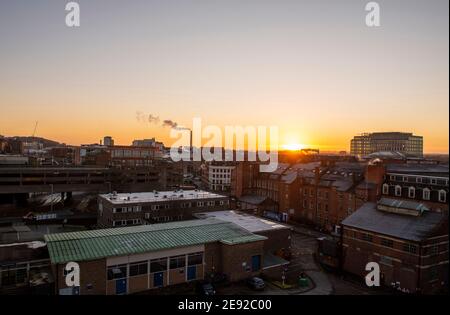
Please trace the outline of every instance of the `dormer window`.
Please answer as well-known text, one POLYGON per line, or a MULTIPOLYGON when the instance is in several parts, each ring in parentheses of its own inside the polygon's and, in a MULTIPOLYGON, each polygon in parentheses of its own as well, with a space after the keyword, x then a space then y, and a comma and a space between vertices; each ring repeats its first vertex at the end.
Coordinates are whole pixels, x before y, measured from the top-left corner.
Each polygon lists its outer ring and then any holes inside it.
POLYGON ((388 195, 389 193, 389 185, 387 184, 383 184, 382 190, 383 194, 388 195))

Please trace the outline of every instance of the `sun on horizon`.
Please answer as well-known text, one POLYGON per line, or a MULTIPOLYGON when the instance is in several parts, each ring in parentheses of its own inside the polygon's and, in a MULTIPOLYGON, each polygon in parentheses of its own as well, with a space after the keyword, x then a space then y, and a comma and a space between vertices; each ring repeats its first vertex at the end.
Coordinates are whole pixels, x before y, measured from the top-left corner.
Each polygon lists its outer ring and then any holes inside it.
POLYGON ((295 151, 299 151, 305 148, 305 146, 304 144, 296 143, 290 143, 281 145, 282 150, 295 151))

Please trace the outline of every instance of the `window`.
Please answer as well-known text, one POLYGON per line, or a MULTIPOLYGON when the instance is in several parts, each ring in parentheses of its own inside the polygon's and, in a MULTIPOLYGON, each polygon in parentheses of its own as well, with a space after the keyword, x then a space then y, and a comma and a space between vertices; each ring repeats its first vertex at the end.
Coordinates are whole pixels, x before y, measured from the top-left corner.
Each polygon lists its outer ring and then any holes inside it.
POLYGON ((380 256, 380 258, 379 262, 383 264, 392 266, 392 258, 385 256, 380 256))
POLYGON ((129 271, 130 276, 135 276, 145 274, 147 274, 148 269, 148 265, 147 261, 143 261, 145 262, 142 262, 130 264, 129 271))
POLYGON ((445 190, 440 190, 439 193, 438 198, 440 203, 441 202, 446 202, 446 194, 445 190))
POLYGON ((407 176, 403 176, 403 182, 407 182, 408 181, 408 177, 407 176))
POLYGON ((388 247, 391 247, 392 249, 393 245, 393 240, 384 238, 382 238, 381 241, 381 245, 388 247))
POLYGON ((431 184, 435 185, 436 183, 437 185, 437 180, 434 178, 431 179, 431 184))
POLYGON ((395 179, 395 175, 390 175, 390 179, 391 181, 395 181, 396 177, 395 179))
POLYGON ((417 246, 413 244, 411 244, 407 243, 403 245, 403 250, 406 252, 414 254, 417 252, 417 246))
POLYGON ((438 271, 437 266, 432 266, 431 268, 430 266, 429 273, 429 280, 432 281, 438 279, 438 271))
POLYGON ((197 265, 199 265, 203 263, 203 253, 197 253, 193 254, 189 254, 188 257, 188 266, 197 265))
POLYGON ((389 185, 387 184, 383 184, 382 190, 383 194, 387 195, 389 192, 389 185))
POLYGON ((139 205, 135 206, 133 208, 134 213, 135 212, 140 212, 142 209, 143 208, 139 205))
POLYGON ((167 258, 162 258, 158 259, 155 259, 150 261, 150 272, 152 273, 166 271, 167 269, 167 258))
POLYGON ((362 238, 364 241, 371 242, 373 241, 372 235, 367 233, 363 233, 362 236, 362 238))
POLYGON ((395 185, 395 196, 401 196, 402 192, 402 190, 401 186, 397 185, 396 187, 395 185))
POLYGON ((423 199, 426 200, 430 200, 430 190, 428 188, 424 188, 423 191, 423 199))
POLYGON ((171 257, 170 260, 170 269, 172 269, 183 268, 185 265, 185 255, 180 255, 182 256, 171 257))
POLYGON ((126 265, 117 265, 119 266, 114 266, 108 267, 107 272, 107 276, 108 280, 123 278, 127 277, 127 269, 126 265))
POLYGON ((416 180, 417 183, 422 183, 422 178, 421 177, 417 177, 416 180))
POLYGON ((408 188, 408 197, 411 198, 415 198, 415 188, 411 186, 411 187, 408 188))
POLYGON ((439 253, 439 247, 438 245, 434 245, 432 246, 427 248, 427 254, 431 256, 436 255, 439 253))

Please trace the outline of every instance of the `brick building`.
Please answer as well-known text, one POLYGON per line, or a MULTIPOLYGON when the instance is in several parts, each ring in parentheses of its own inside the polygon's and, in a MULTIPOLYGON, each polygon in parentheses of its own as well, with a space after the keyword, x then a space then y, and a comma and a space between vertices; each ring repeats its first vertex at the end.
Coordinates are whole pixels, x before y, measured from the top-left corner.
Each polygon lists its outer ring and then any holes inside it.
POLYGON ((134 293, 151 289, 204 279, 215 273, 224 273, 230 281, 237 281, 261 273, 264 261, 264 244, 266 237, 254 234, 230 222, 226 222, 215 219, 205 219, 187 221, 119 228, 46 235, 45 237, 54 274, 57 294, 106 294, 110 295, 134 293), (80 287, 74 290, 66 287, 64 267, 67 262, 77 262, 80 267, 80 287))
POLYGON ((436 292, 448 286, 448 216, 442 213, 432 212, 423 204, 413 201, 382 198, 378 203, 370 202, 366 203, 342 222, 342 268, 346 271, 362 277, 366 275, 365 267, 368 262, 377 262, 380 267, 382 284, 386 286, 394 286, 405 292, 416 293, 431 293, 436 292))
POLYGON ((384 179, 382 187, 382 195, 386 197, 412 200, 426 204, 431 210, 441 212, 441 211, 448 212, 449 176, 449 169, 448 165, 406 164, 388 164, 386 166, 384 179))
POLYGON ((248 207, 248 202, 241 202, 240 199, 247 200, 256 200, 264 197, 265 206, 254 205, 256 209, 267 207, 268 200, 273 202, 277 205, 272 207, 273 211, 263 210, 258 214, 281 221, 289 220, 312 224, 326 230, 338 232, 340 223, 343 219, 353 212, 366 201, 375 201, 380 190, 384 173, 373 170, 377 165, 370 166, 355 162, 342 162, 327 158, 322 161, 305 163, 289 164, 280 163, 276 171, 269 173, 259 173, 257 165, 250 163, 242 163, 237 166, 233 177, 233 186, 232 190, 240 203, 248 207), (370 168, 371 172, 366 171, 370 168))
POLYGON ((176 190, 174 191, 159 191, 136 193, 122 193, 102 194, 98 196, 98 225, 102 227, 113 227, 161 222, 184 220, 191 219, 193 213, 198 212, 224 210, 230 208, 229 197, 209 192, 198 190, 176 190))
POLYGON ((163 154, 159 147, 141 146, 134 146, 114 145, 113 142, 107 142, 112 145, 100 145, 96 144, 82 145, 79 147, 74 147, 73 160, 75 165, 94 165, 111 166, 117 168, 136 168, 154 166, 154 159, 161 159, 163 154))

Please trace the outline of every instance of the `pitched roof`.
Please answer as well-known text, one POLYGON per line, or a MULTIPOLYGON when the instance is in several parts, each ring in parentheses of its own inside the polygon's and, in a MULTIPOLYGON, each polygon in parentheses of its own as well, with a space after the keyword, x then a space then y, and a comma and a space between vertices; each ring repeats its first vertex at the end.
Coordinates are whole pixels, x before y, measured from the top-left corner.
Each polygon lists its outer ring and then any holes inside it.
POLYGON ((256 235, 232 223, 213 219, 205 219, 174 222, 158 224, 96 230, 54 234, 45 235, 50 257, 52 263, 63 263, 71 261, 80 261, 148 252, 166 249, 210 243, 219 241, 229 245, 264 240, 268 238, 256 235))
POLYGON ((377 210, 376 203, 368 202, 361 206, 358 210, 342 221, 342 225, 360 229, 406 240, 416 241, 420 241, 430 236, 435 228, 436 228, 446 219, 444 214, 433 212, 426 212, 419 216, 415 216, 393 213, 377 210))

